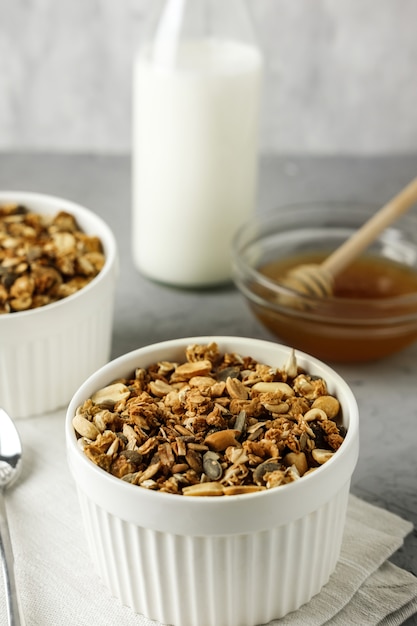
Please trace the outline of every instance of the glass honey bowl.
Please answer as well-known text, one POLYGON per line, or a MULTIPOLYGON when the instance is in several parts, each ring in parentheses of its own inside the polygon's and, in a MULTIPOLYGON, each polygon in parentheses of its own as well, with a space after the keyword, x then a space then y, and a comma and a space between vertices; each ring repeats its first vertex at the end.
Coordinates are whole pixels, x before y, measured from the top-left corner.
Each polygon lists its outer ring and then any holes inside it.
POLYGON ((232 255, 234 280, 257 319, 282 342, 327 361, 348 363, 371 361, 388 356, 405 348, 417 340, 417 215, 414 209, 391 225, 347 268, 336 278, 332 297, 321 298, 302 295, 283 285, 282 279, 291 267, 306 263, 319 263, 356 231, 378 210, 378 206, 341 203, 313 203, 281 207, 268 214, 259 213, 255 218, 240 227, 232 243, 232 255))

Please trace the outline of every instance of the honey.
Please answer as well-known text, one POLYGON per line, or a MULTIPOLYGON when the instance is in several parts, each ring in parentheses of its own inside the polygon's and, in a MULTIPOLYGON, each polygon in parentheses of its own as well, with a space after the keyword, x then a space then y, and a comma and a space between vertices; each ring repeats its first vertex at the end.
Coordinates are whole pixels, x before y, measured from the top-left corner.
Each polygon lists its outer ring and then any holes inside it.
MULTIPOLYGON (((389 298, 417 292, 417 270, 411 267, 387 258, 368 255, 358 258, 334 279, 333 294, 335 298, 364 299, 376 299, 389 298)), ((291 269, 299 265, 312 263, 319 264, 328 256, 325 252, 291 257, 284 260, 278 260, 263 266, 258 271, 268 277, 278 281, 291 269)))
MULTIPOLYGON (((333 288, 334 297, 321 299, 312 311, 294 310, 291 314, 276 307, 277 295, 267 291, 261 294, 265 305, 252 301, 251 306, 262 323, 277 336, 288 344, 325 360, 344 362, 368 361, 386 356, 405 347, 417 339, 417 269, 387 258, 365 255, 355 261, 336 278, 333 288)), ((277 282, 294 266, 309 263, 320 263, 329 255, 327 251, 300 255, 274 261, 259 267, 258 272, 277 282)))

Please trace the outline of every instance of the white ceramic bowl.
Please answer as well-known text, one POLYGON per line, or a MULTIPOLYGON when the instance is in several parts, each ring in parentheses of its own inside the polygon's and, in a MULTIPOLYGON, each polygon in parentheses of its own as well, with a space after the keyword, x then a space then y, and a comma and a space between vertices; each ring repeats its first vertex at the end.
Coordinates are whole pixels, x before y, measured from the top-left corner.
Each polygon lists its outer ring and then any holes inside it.
POLYGON ((74 294, 59 301, 36 309, 0 315, 0 405, 15 419, 51 411, 67 404, 78 386, 92 373, 107 362, 110 357, 114 296, 117 268, 117 258, 116 243, 112 232, 99 216, 84 207, 64 199, 29 192, 5 191, 0 193, 0 204, 21 203, 34 212, 46 214, 54 214, 61 210, 71 213, 76 219, 80 228, 88 234, 97 235, 103 244, 106 261, 103 269, 89 284, 74 294))
POLYGON ((223 337, 194 337, 164 342, 142 348, 121 357, 103 367, 82 385, 69 404, 66 421, 66 435, 69 466, 77 487, 83 520, 94 567, 112 594, 135 611, 163 623, 178 626, 253 626, 281 617, 298 608, 318 593, 334 571, 340 552, 351 477, 358 457, 358 409, 354 396, 346 383, 328 366, 301 352, 297 353, 297 362, 310 373, 324 378, 331 393, 340 399, 347 434, 344 443, 330 460, 314 472, 293 483, 257 493, 218 497, 189 497, 152 491, 127 483, 109 474, 91 462, 77 444, 72 422, 76 409, 95 391, 120 377, 130 376, 137 366, 145 367, 160 360, 184 360, 184 349, 190 344, 216 342, 221 350, 250 356, 272 366, 282 367, 288 358, 289 348, 275 343, 245 338, 223 337))

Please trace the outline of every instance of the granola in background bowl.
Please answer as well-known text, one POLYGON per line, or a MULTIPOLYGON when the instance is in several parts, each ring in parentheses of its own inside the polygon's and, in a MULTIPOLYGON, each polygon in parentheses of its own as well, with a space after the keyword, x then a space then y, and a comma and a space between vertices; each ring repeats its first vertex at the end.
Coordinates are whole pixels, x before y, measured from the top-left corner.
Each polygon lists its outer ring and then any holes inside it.
POLYGON ((82 206, 64 199, 30 192, 0 191, 0 396, 3 408, 16 418, 29 416, 51 411, 65 405, 77 387, 88 375, 107 362, 110 355, 117 258, 116 241, 110 229, 96 213, 82 206))
POLYGON ((55 214, 45 214, 34 212, 24 205, 16 204, 0 204, 0 314, 27 310, 50 304, 75 293, 87 285, 103 268, 105 261, 102 243, 97 235, 85 233, 78 225, 74 215, 65 211, 60 211, 55 214))

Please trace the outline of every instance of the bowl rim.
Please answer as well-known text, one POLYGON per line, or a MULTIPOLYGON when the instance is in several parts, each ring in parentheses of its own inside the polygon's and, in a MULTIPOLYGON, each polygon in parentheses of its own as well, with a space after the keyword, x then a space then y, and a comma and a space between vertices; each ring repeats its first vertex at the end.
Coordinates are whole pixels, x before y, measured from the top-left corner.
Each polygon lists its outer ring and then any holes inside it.
MULTIPOLYGON (((270 341, 248 337, 216 336, 212 335, 173 339, 148 345, 129 352, 109 362, 89 377, 78 389, 73 396, 68 406, 65 421, 65 431, 68 463, 79 488, 88 490, 98 497, 96 488, 99 483, 131 499, 140 500, 142 508, 170 505, 172 512, 182 514, 185 508, 194 515, 199 515, 204 511, 206 515, 215 515, 219 508, 229 510, 233 516, 236 507, 245 510, 248 506, 263 505, 262 510, 269 511, 276 498, 296 498, 297 494, 302 497, 316 483, 327 479, 329 491, 336 489, 332 468, 339 472, 342 466, 349 475, 349 480, 357 461, 359 441, 359 411, 355 396, 347 382, 330 366, 316 358, 296 349, 296 356, 300 363, 309 363, 315 371, 323 372, 323 377, 331 380, 330 387, 336 386, 349 408, 349 413, 346 437, 343 443, 332 458, 313 472, 297 481, 276 488, 258 492, 218 497, 201 496, 190 497, 150 490, 126 482, 110 474, 93 463, 78 446, 72 420, 78 406, 103 384, 109 384, 116 379, 128 375, 136 367, 145 367, 161 358, 152 355, 173 349, 185 351, 186 346, 197 343, 204 344, 215 341, 224 352, 224 345, 245 345, 248 349, 247 354, 251 356, 251 349, 266 350, 277 350, 280 360, 284 353, 287 358, 291 351, 290 347, 270 341)), ((321 496, 325 501, 331 496, 326 493, 321 496)), ((245 519, 240 522, 242 531, 245 527, 245 519)), ((234 350, 242 352, 242 347, 234 350)), ((272 366, 280 367, 283 363, 272 366)), ((300 503, 300 508, 306 504, 300 503)), ((210 527, 209 522, 205 531, 210 527)), ((203 517, 202 526, 205 522, 203 517)))
MULTIPOLYGON (((105 262, 103 267, 97 275, 88 283, 76 292, 54 302, 46 304, 37 308, 20 311, 15 311, 11 313, 0 315, 1 323, 14 323, 18 320, 23 320, 27 317, 33 319, 55 309, 58 310, 82 297, 87 296, 96 285, 107 277, 115 266, 117 271, 118 256, 116 239, 111 229, 105 220, 91 209, 77 202, 58 196, 36 192, 7 190, 0 190, 0 206, 6 202, 16 202, 27 203, 34 202, 45 205, 45 213, 52 213, 62 210, 72 214, 77 219, 87 219, 96 223, 101 233, 88 232, 80 225, 81 229, 88 234, 99 236, 105 252, 105 262)), ((43 211, 34 210, 29 205, 28 209, 38 213, 43 211)))
MULTIPOLYGON (((326 200, 285 204, 268 211, 260 211, 240 225, 232 239, 231 252, 235 283, 248 299, 281 313, 290 313, 295 316, 323 322, 332 323, 333 318, 324 314, 316 313, 317 306, 322 302, 322 298, 302 294, 264 275, 247 262, 242 252, 255 243, 264 240, 268 235, 282 220, 283 216, 287 218, 296 211, 303 215, 317 208, 330 212, 346 210, 364 213, 367 218, 381 206, 370 202, 331 201, 326 200), (298 299, 299 307, 286 306, 277 300, 273 301, 256 294, 246 285, 247 281, 252 281, 277 296, 283 296, 289 300, 298 299)), ((388 310, 394 307, 406 306, 410 307, 417 306, 417 293, 408 294, 381 299, 361 299, 329 297, 325 301, 330 305, 340 307, 342 311, 347 311, 353 306, 361 306, 372 312, 388 310)), ((351 326, 387 326, 416 320, 416 311, 393 316, 367 317, 339 317, 335 323, 351 326)), ((417 232, 417 215, 409 212, 393 223, 389 228, 393 228, 400 223, 409 223, 413 228, 412 232, 417 232)), ((297 229, 297 223, 294 219, 294 230, 297 229)))

